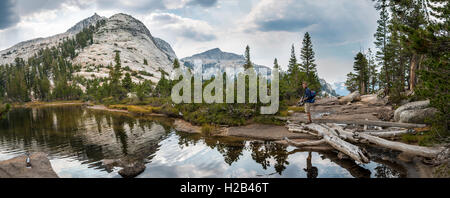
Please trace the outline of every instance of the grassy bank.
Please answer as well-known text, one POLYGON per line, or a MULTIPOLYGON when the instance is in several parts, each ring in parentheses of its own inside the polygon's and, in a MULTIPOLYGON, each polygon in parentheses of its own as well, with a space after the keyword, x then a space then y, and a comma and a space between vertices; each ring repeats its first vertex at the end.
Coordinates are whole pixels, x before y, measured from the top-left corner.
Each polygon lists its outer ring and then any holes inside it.
POLYGON ((221 125, 234 126, 240 126, 255 123, 279 125, 283 125, 285 123, 279 120, 278 120, 272 115, 259 115, 259 106, 255 104, 173 104, 170 98, 146 98, 141 101, 139 101, 128 99, 123 100, 114 104, 105 104, 110 109, 114 109, 127 111, 130 113, 138 115, 148 115, 163 114, 169 117, 181 118, 193 124, 200 126, 217 126, 221 125))
POLYGON ((32 107, 39 107, 54 106, 73 105, 78 105, 87 104, 80 100, 73 100, 71 101, 48 101, 50 102, 40 101, 31 102, 21 103, 13 103, 11 106, 14 108, 26 107, 24 108, 32 107))

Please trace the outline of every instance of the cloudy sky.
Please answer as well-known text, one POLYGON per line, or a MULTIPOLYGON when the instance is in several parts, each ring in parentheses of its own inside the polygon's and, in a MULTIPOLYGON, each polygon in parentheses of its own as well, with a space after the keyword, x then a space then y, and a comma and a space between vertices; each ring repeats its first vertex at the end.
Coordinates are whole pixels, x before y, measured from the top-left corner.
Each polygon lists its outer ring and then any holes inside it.
POLYGON ((215 0, 123 0, 119 1, 105 0, 1 0, 0 5, 0 50, 6 49, 19 42, 39 37, 44 37, 64 32, 79 21, 96 13, 102 16, 109 17, 117 13, 127 13, 142 21, 148 28, 154 36, 162 38, 171 44, 180 59, 210 49, 218 47, 224 51, 243 54, 246 44, 250 45, 253 62, 272 67, 274 58, 278 58, 280 64, 286 69, 290 54, 291 44, 295 45, 298 56, 305 31, 312 35, 319 76, 330 82, 344 81, 348 72, 352 71, 353 57, 362 49, 373 48, 373 35, 376 29, 378 14, 374 8, 372 0, 215 0))

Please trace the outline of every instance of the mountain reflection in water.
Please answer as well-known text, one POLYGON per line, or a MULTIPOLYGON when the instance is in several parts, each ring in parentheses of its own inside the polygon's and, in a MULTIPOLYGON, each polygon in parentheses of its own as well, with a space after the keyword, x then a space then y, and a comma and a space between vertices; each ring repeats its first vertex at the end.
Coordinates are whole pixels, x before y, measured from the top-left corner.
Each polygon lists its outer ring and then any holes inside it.
POLYGON ((198 134, 194 135, 175 131, 172 125, 173 121, 167 118, 137 118, 124 114, 92 110, 79 106, 64 106, 60 107, 25 108, 13 109, 4 120, 0 121, 0 160, 5 160, 29 152, 44 152, 48 154, 53 167, 60 177, 120 177, 117 172, 120 168, 110 169, 102 164, 103 159, 122 159, 143 161, 146 165, 146 169, 139 177, 295 177, 323 177, 406 177, 406 169, 395 162, 379 158, 366 165, 358 164, 351 160, 338 158, 336 152, 318 152, 299 149, 270 142, 254 141, 237 138, 222 138, 206 136, 198 134))

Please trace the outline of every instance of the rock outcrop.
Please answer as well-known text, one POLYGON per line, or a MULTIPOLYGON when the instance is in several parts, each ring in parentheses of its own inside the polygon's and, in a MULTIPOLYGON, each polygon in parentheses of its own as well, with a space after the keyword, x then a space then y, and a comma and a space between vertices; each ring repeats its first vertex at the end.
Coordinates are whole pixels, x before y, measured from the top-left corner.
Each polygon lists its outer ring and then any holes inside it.
POLYGON ((26 162, 27 156, 24 155, 0 162, 0 178, 56 178, 58 177, 52 168, 51 164, 45 153, 34 153, 30 155, 30 159, 31 167, 28 168, 26 162))
POLYGON ((398 108, 394 113, 394 119, 396 122, 409 123, 414 123, 423 124, 427 118, 431 118, 438 111, 434 108, 429 107, 431 101, 427 100, 425 101, 420 101, 408 103, 398 108))
POLYGON ((361 100, 361 96, 359 92, 360 91, 356 91, 346 96, 342 97, 338 100, 340 104, 346 104, 350 102, 360 101, 361 100))
POLYGON ((174 123, 175 130, 183 132, 197 134, 197 133, 201 133, 201 127, 192 125, 192 124, 188 122, 181 119, 176 119, 174 123))
POLYGON ((361 96, 361 102, 366 103, 372 105, 386 105, 387 102, 388 101, 384 99, 377 96, 379 95, 375 94, 371 94, 369 95, 365 95, 361 96))

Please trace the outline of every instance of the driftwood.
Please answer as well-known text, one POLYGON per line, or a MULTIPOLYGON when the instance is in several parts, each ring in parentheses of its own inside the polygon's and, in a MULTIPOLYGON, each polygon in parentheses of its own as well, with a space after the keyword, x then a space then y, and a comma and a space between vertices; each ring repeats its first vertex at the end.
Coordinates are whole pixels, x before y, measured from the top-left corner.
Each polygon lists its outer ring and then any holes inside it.
POLYGON ((298 147, 311 146, 315 146, 320 145, 326 143, 326 141, 324 139, 313 141, 297 142, 290 140, 286 137, 284 140, 290 145, 292 145, 298 147))
POLYGON ((307 128, 318 132, 319 136, 323 137, 324 140, 334 148, 339 151, 340 151, 355 160, 362 163, 368 163, 369 161, 365 150, 358 147, 341 139, 334 131, 330 130, 329 130, 321 125, 313 123, 306 125, 307 128))
MULTIPOLYGON (((341 139, 335 132, 324 127, 318 124, 312 123, 304 126, 296 124, 288 124, 289 131, 297 132, 315 135, 319 137, 328 144, 337 150, 347 155, 356 161, 363 163, 368 163, 369 161, 365 151, 356 146, 341 139), (315 131, 315 133, 310 131, 315 131)), ((305 144, 315 144, 320 142, 318 140, 313 142, 305 142, 305 144)), ((290 141, 286 138, 284 139, 290 144, 296 146, 294 142, 290 141)), ((298 147, 306 146, 301 143, 300 142, 298 147)), ((321 140, 320 143, 324 143, 321 140)))
POLYGON ((365 149, 361 148, 351 143, 362 144, 371 144, 390 149, 400 151, 418 156, 430 158, 435 158, 446 149, 444 148, 432 148, 406 144, 404 143, 387 140, 382 138, 389 138, 398 136, 404 134, 413 132, 413 130, 380 131, 360 132, 346 130, 342 127, 334 123, 322 124, 313 123, 305 125, 293 124, 291 123, 287 125, 289 131, 314 135, 323 139, 315 141, 299 142, 294 142, 286 138, 284 139, 291 145, 299 147, 316 145, 326 143, 333 147, 335 149, 345 154, 354 160, 363 163, 369 163, 369 156, 365 149))
MULTIPOLYGON (((350 120, 330 119, 313 119, 314 124, 315 123, 326 123, 347 124, 364 125, 373 126, 390 127, 411 128, 423 128, 427 126, 424 124, 401 123, 395 122, 375 121, 365 120, 350 120)), ((304 118, 298 117, 275 117, 280 120, 299 121, 304 121, 304 118)))
POLYGON ((353 132, 346 131, 341 127, 332 123, 330 129, 338 131, 340 135, 340 137, 344 137, 349 140, 354 142, 363 143, 369 143, 386 148, 396 150, 415 155, 432 158, 436 157, 440 153, 445 149, 443 148, 432 148, 413 145, 405 144, 406 143, 397 142, 386 140, 382 138, 367 134, 363 132, 353 132))
POLYGON ((411 130, 400 130, 398 131, 386 131, 368 132, 361 132, 365 134, 374 136, 384 138, 389 138, 398 137, 405 134, 412 133, 414 132, 411 130))

